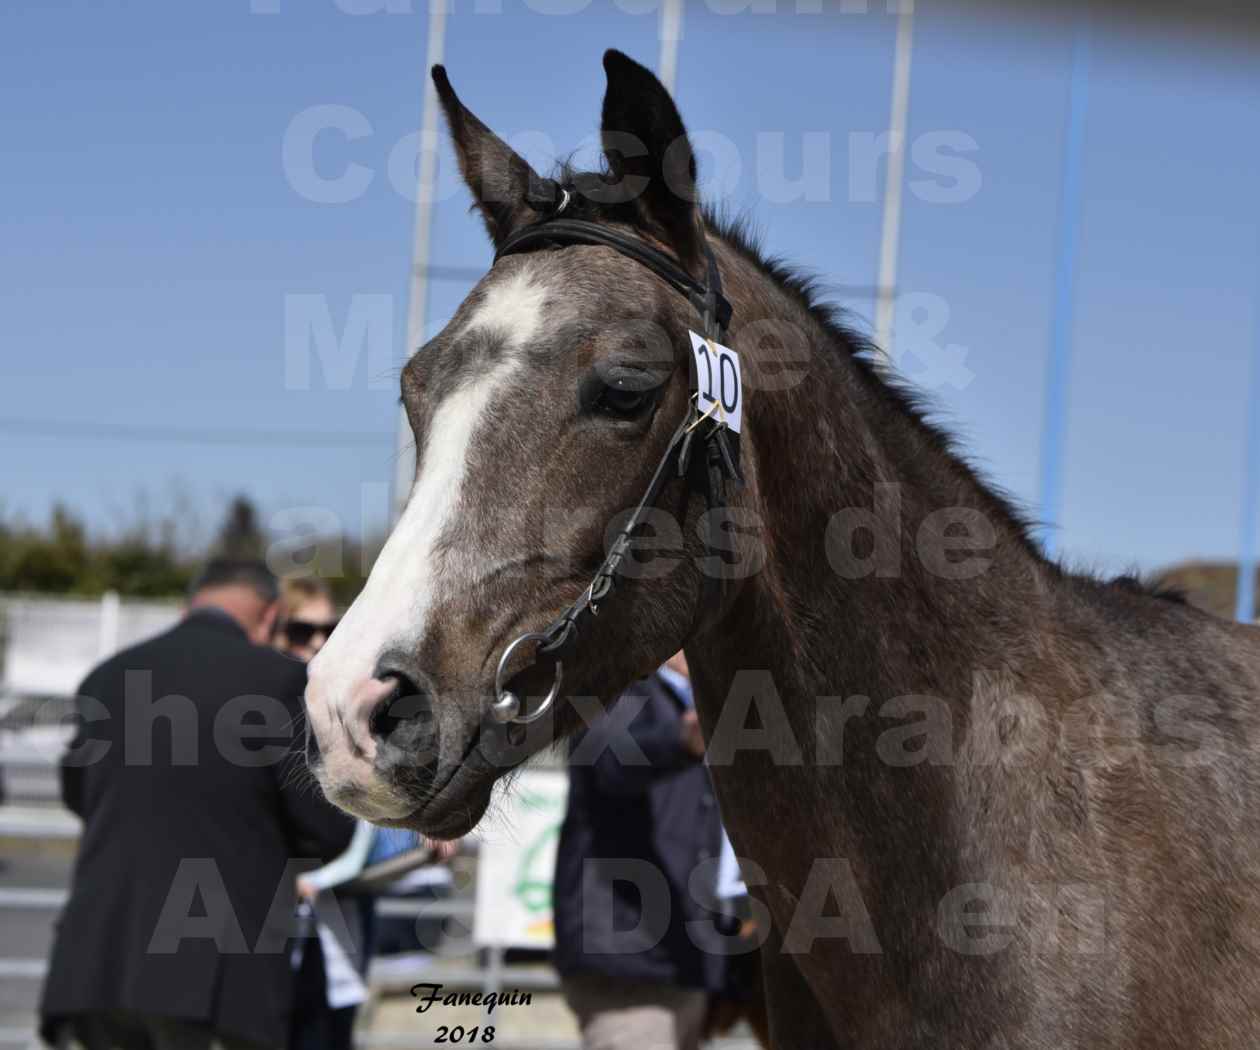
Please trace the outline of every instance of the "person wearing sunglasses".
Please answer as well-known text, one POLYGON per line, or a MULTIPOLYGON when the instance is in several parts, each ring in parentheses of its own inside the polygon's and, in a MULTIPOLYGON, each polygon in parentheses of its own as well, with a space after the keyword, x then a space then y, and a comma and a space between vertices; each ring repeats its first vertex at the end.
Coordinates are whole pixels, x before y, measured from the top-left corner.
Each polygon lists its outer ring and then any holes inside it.
MULTIPOLYGON (((346 850, 323 867, 303 874, 297 881, 301 921, 306 932, 301 949, 292 960, 297 971, 294 1005, 286 1050, 351 1050, 358 1005, 367 997, 364 976, 375 938, 375 898, 365 894, 339 894, 336 887, 352 879, 367 866, 418 846, 416 833, 394 831, 391 838, 365 821, 359 821, 346 850), (339 909, 342 921, 335 927, 349 934, 350 941, 340 944, 330 928, 318 934, 321 894, 325 905, 339 909)), ((337 618, 331 590, 323 580, 311 576, 285 579, 281 585, 281 609, 275 639, 276 648, 306 663, 318 653, 336 626, 337 618)), ((456 843, 425 842, 434 861, 442 862, 454 855, 456 843)))
POLYGON ((276 647, 293 657, 309 663, 327 641, 338 621, 331 591, 324 581, 315 577, 296 577, 283 580, 281 591, 281 609, 275 641, 276 647))
MULTIPOLYGON (((366 968, 366 953, 371 927, 371 901, 364 898, 337 898, 334 905, 342 911, 342 926, 353 931, 354 944, 338 945, 333 937, 327 944, 340 956, 335 960, 327 959, 323 942, 327 932, 318 932, 320 921, 313 908, 319 891, 341 880, 347 872, 360 870, 374 829, 359 820, 347 850, 325 866, 298 878, 300 944, 292 959, 296 974, 295 998, 286 1050, 349 1050, 352 1044, 354 1019, 365 992, 361 977, 366 968)), ((281 652, 307 663, 320 651, 338 622, 330 586, 319 577, 292 577, 281 580, 280 609, 273 643, 281 652)))

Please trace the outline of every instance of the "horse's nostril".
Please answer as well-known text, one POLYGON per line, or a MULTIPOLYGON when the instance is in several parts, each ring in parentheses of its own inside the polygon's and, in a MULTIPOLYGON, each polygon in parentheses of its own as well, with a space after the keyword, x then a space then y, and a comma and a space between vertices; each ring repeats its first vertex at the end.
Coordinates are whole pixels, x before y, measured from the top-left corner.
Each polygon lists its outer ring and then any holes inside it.
POLYGON ((377 667, 372 695, 381 697, 368 717, 367 729, 376 742, 374 765, 380 776, 416 795, 428 790, 437 774, 440 736, 434 690, 425 675, 397 670, 392 661, 377 667))
POLYGON ((419 722, 428 723, 432 716, 432 697, 428 690, 418 685, 410 676, 398 671, 391 670, 381 672, 378 677, 385 680, 393 680, 395 687, 392 693, 381 702, 372 713, 369 720, 369 730, 372 736, 382 741, 390 739, 401 728, 419 722))

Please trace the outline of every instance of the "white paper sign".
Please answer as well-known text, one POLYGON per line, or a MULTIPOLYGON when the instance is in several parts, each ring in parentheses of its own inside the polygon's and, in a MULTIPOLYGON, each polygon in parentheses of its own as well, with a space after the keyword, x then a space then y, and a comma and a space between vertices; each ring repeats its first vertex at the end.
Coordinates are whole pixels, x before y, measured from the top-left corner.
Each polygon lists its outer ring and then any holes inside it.
POLYGON ((359 1005, 366 1001, 368 994, 367 987, 329 927, 319 922, 317 929, 322 949, 326 981, 326 999, 330 1008, 335 1009, 359 1005))
POLYGON ((474 919, 474 940, 478 945, 545 949, 553 946, 552 888, 557 840, 566 809, 568 777, 566 770, 530 769, 521 774, 509 792, 500 793, 497 810, 500 818, 483 836, 479 851, 474 919))
POLYGON ((697 403, 702 414, 712 412, 712 417, 724 421, 730 428, 738 433, 741 429, 742 409, 742 391, 739 359, 736 351, 689 331, 695 358, 699 391, 697 403))
POLYGON ((717 897, 724 900, 747 896, 748 892, 732 844, 723 830, 717 878, 717 897))

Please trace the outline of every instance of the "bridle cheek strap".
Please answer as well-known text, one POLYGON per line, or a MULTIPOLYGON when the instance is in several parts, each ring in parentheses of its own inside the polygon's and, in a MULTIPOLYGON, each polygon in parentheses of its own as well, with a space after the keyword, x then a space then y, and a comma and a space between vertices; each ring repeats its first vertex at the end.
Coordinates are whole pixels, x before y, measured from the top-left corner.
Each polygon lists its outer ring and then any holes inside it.
MULTIPOLYGON (((563 678, 563 658, 577 643, 587 621, 613 593, 633 535, 671 478, 683 477, 705 498, 706 545, 712 550, 718 510, 725 507, 727 482, 740 484, 738 432, 710 412, 701 412, 698 404, 699 380, 694 354, 688 353, 690 394, 684 416, 670 440, 639 503, 613 541, 603 562, 582 595, 543 631, 521 635, 505 648, 497 669, 493 716, 497 721, 522 726, 541 718, 558 698, 563 678), (535 660, 542 655, 554 660, 553 685, 539 707, 525 714, 520 696, 509 687, 508 675, 515 650, 530 642, 536 643, 535 660), (704 447, 703 456, 695 456, 697 439, 704 447)), ((699 283, 673 259, 637 237, 585 220, 549 218, 525 227, 509 237, 496 253, 495 261, 510 254, 583 245, 610 247, 649 269, 690 301, 701 317, 701 333, 706 341, 723 344, 733 310, 722 294, 720 275, 712 252, 706 242, 707 282, 699 283)), ((722 578, 707 572, 700 607, 718 607, 722 578)))

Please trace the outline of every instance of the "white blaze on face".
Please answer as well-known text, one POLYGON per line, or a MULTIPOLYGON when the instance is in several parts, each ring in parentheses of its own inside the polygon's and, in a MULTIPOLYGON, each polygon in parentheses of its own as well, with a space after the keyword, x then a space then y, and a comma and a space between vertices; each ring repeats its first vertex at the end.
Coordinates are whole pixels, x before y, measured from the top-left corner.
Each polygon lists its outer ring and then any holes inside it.
MULTIPOLYGON (((434 555, 438 541, 458 511, 469 449, 481 427, 492 424, 495 403, 522 362, 514 351, 526 345, 543 324, 544 290, 520 274, 488 289, 485 300, 459 334, 486 329, 503 338, 506 354, 484 374, 455 389, 433 412, 416 481, 402 515, 377 560, 365 586, 323 649, 311 663, 308 700, 343 712, 355 687, 373 676, 381 653, 390 647, 413 653, 427 633, 427 618, 437 595, 468 581, 443 579, 434 555)), ((317 723, 333 725, 342 720, 325 711, 317 723)), ((344 741, 321 741, 321 748, 339 747, 344 741)))
POLYGON ((426 632, 428 613, 442 584, 433 556, 438 541, 452 519, 459 504, 469 447, 480 426, 489 419, 493 400, 518 362, 511 358, 448 396, 431 418, 421 466, 406 507, 374 565, 366 585, 310 667, 312 680, 318 679, 321 694, 336 706, 345 702, 356 683, 373 676, 380 653, 389 646, 412 652, 426 632))
POLYGON ((540 330, 544 319, 545 288, 531 280, 528 272, 520 272, 499 284, 490 287, 485 298, 465 327, 465 333, 481 330, 491 332, 501 337, 514 350, 529 344, 540 330))

